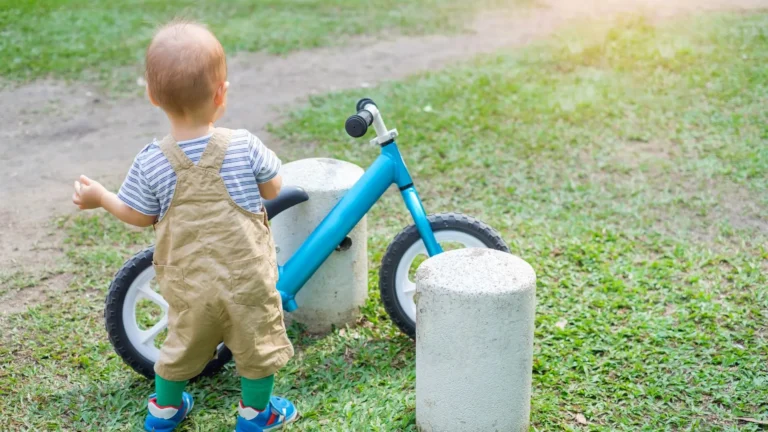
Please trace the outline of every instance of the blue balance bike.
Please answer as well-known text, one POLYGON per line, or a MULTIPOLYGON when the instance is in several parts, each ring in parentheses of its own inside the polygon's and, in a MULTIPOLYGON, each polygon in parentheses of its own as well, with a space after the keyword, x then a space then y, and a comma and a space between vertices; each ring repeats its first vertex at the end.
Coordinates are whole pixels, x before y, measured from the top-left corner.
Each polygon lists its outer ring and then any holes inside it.
MULTIPOLYGON (((361 99, 357 105, 357 113, 346 120, 345 129, 350 136, 357 138, 364 136, 372 124, 377 135, 371 142, 381 148, 381 154, 358 181, 334 207, 297 250, 279 269, 277 288, 281 295, 285 311, 295 311, 299 306, 295 300, 295 295, 332 253, 345 253, 344 243, 350 232, 392 184, 397 186, 415 223, 400 232, 384 253, 380 270, 379 285, 382 301, 392 321, 407 335, 414 337, 416 324, 414 269, 427 257, 441 253, 444 248, 471 247, 490 248, 508 252, 508 247, 495 230, 474 218, 456 213, 427 215, 395 141, 397 130, 387 130, 376 104, 371 99, 361 99)), ((160 294, 154 281, 153 256, 154 247, 150 247, 135 255, 123 265, 112 282, 106 299, 105 320, 110 341, 121 358, 137 372, 149 378, 154 376, 153 366, 159 356, 159 349, 166 334, 168 305, 160 294)), ((269 218, 276 217, 285 210, 309 200, 308 195, 299 188, 286 186, 278 197, 264 203, 269 218)), ((201 375, 212 375, 232 359, 232 353, 221 343, 215 358, 208 364, 201 375)))

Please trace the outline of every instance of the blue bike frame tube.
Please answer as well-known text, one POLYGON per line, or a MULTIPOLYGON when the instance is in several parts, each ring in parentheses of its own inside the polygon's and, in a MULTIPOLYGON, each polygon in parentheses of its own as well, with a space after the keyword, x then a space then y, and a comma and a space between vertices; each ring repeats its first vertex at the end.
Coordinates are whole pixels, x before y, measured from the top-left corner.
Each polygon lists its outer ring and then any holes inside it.
POLYGON ((393 181, 401 190, 405 188, 413 185, 413 183, 404 161, 395 142, 393 142, 381 148, 382 155, 388 157, 394 164, 394 176, 393 181))
POLYGON ((294 296, 363 217, 385 192, 390 185, 394 182, 395 170, 394 164, 391 158, 381 155, 376 160, 358 181, 335 206, 280 270, 280 276, 276 287, 283 297, 284 309, 289 312, 297 308, 294 296))
POLYGON ((424 243, 429 255, 433 256, 442 252, 442 249, 436 240, 422 203, 398 148, 394 142, 382 148, 382 154, 391 158, 395 163, 395 182, 400 189, 405 204, 411 214, 418 231, 424 243))
POLYGON ((413 218, 430 256, 443 252, 434 236, 421 201, 414 187, 409 173, 396 144, 393 142, 382 147, 382 153, 356 183, 335 206, 298 249, 279 270, 277 288, 281 295, 284 309, 289 312, 295 310, 298 306, 294 300, 296 294, 357 224, 393 183, 399 187, 406 205, 413 218))
POLYGON ((411 186, 402 190, 401 193, 406 206, 410 212, 420 235, 430 257, 441 253, 442 249, 436 239, 419 196, 415 188, 411 186))

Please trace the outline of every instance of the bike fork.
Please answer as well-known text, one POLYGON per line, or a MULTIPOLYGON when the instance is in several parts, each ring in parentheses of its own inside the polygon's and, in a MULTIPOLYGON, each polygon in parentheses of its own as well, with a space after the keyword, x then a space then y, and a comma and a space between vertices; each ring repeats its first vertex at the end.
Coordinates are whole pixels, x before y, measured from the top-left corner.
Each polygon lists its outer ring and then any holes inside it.
POLYGON ((420 198, 414 186, 410 185, 400 191, 406 206, 410 212, 420 235, 430 257, 442 253, 442 249, 436 239, 420 198))

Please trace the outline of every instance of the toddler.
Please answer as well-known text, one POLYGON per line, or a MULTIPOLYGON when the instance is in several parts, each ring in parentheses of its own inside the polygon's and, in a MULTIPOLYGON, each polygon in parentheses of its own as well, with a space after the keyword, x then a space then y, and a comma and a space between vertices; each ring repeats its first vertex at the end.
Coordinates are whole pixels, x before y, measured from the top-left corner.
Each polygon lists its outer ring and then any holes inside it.
POLYGON ((154 265, 162 296, 168 303, 168 334, 155 367, 157 392, 149 397, 145 431, 173 431, 193 408, 193 398, 183 390, 189 379, 198 375, 212 358, 218 345, 223 342, 231 349, 243 388, 236 426, 236 432, 257 432, 277 429, 297 418, 297 410, 291 402, 271 395, 276 373, 295 353, 285 331, 281 298, 276 289, 277 274, 275 248, 261 199, 275 199, 281 187, 280 160, 247 130, 231 130, 212 126, 225 111, 228 86, 226 62, 223 47, 212 33, 200 24, 176 21, 161 28, 154 37, 146 53, 146 77, 149 100, 165 112, 170 122, 170 132, 164 139, 149 144, 138 154, 118 194, 109 192, 97 182, 83 176, 75 183, 74 203, 81 209, 103 208, 126 223, 142 227, 154 225, 156 234, 154 265))

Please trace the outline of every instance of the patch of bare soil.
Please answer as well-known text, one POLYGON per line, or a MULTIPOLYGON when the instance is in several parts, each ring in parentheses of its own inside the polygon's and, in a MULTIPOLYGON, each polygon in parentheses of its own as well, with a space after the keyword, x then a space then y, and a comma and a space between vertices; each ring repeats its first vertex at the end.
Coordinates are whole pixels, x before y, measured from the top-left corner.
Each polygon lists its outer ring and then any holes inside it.
MULTIPOLYGON (((0 270, 13 272, 51 266, 60 255, 62 234, 48 224, 53 216, 71 212, 70 196, 73 182, 77 175, 85 173, 112 187, 118 186, 138 150, 153 138, 164 135, 167 127, 164 115, 141 98, 112 99, 87 83, 69 85, 54 81, 40 81, 0 92, 0 162, 3 184, 0 190, 0 270)), ((311 50, 280 57, 263 54, 238 54, 229 63, 231 87, 229 112, 221 124, 251 129, 269 145, 276 146, 265 130, 267 124, 280 122, 285 111, 305 102, 310 95, 336 90, 371 86, 383 81, 399 79, 415 73, 437 69, 480 53, 491 52, 507 46, 519 46, 551 33, 570 20, 637 11, 660 17, 712 9, 752 9, 768 7, 768 0, 583 0, 542 0, 539 7, 528 10, 485 13, 469 24, 466 35, 378 38, 368 37, 351 40, 346 47, 311 50)))
POLYGON ((735 183, 720 181, 700 182, 682 181, 679 186, 691 200, 703 202, 706 207, 706 211, 698 212, 690 210, 684 213, 691 223, 693 228, 690 232, 698 241, 711 244, 721 241, 723 236, 728 237, 727 232, 732 230, 749 234, 749 239, 744 241, 751 246, 763 244, 768 237, 768 210, 760 206, 758 199, 746 188, 735 183))
MULTIPOLYGON (((761 205, 759 197, 745 187, 723 179, 714 180, 687 174, 674 168, 681 158, 693 156, 685 153, 676 144, 663 141, 630 141, 601 156, 600 166, 604 168, 591 173, 591 180, 603 184, 633 184, 643 188, 648 188, 664 202, 673 198, 675 203, 658 208, 655 212, 656 229, 660 232, 679 237, 684 237, 710 246, 729 241, 723 233, 731 230, 749 233, 749 241, 756 243, 768 238, 768 210, 761 205)), ((590 153, 579 153, 578 157, 586 164, 594 164, 594 155, 590 153)), ((655 208, 654 203, 649 203, 650 208, 655 208)))
POLYGON ((41 303, 51 294, 63 291, 69 286, 72 276, 67 274, 59 274, 42 280, 35 286, 26 288, 19 290, 11 290, 0 297, 0 316, 24 311, 30 306, 41 303))
POLYGON ((615 157, 618 161, 624 165, 634 169, 639 168, 645 165, 653 167, 653 166, 679 156, 680 151, 676 145, 672 143, 661 141, 632 141, 620 152, 615 157))

